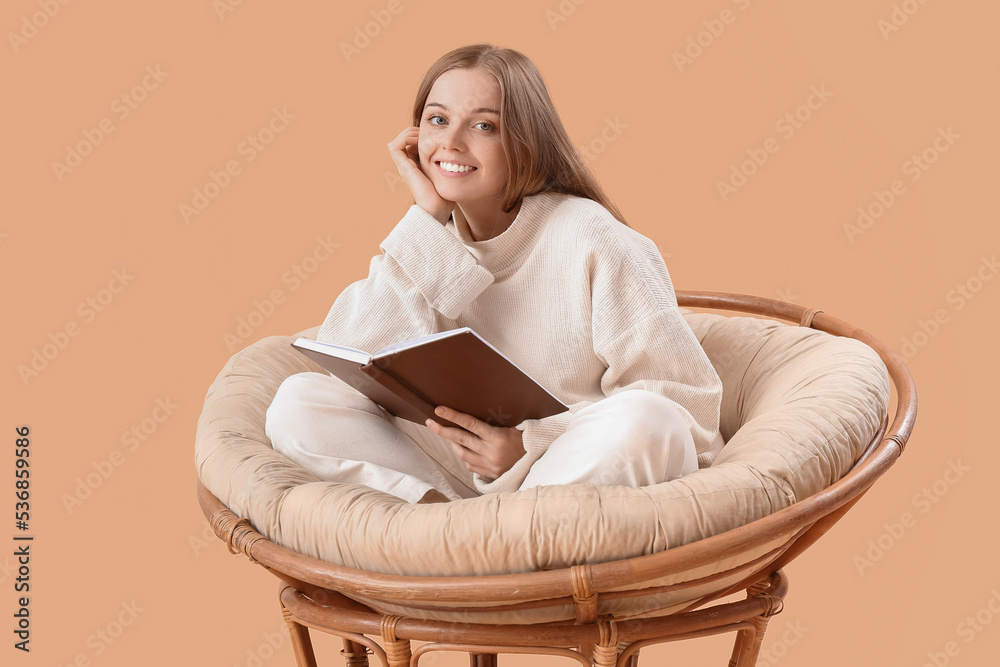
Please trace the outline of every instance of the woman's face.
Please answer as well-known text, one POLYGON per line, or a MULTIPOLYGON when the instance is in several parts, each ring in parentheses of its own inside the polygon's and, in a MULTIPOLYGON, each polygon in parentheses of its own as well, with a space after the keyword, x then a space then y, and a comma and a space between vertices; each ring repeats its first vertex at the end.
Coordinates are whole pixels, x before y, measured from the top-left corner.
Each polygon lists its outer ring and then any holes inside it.
POLYGON ((508 177, 507 161, 502 144, 499 126, 500 94, 498 82, 483 69, 451 69, 440 75, 431 88, 421 116, 418 146, 420 168, 444 199, 474 208, 496 198, 498 204, 508 177))

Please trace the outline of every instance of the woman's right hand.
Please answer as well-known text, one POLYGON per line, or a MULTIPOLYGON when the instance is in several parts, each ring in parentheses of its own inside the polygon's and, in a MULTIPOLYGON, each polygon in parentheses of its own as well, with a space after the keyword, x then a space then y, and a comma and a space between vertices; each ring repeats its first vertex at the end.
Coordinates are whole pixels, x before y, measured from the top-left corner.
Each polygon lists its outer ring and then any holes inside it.
POLYGON ((416 204, 425 210, 443 224, 447 221, 454 207, 454 202, 446 200, 440 196, 429 179, 420 168, 417 149, 419 134, 419 127, 413 126, 405 129, 394 139, 388 145, 388 149, 400 175, 404 180, 412 194, 416 204))

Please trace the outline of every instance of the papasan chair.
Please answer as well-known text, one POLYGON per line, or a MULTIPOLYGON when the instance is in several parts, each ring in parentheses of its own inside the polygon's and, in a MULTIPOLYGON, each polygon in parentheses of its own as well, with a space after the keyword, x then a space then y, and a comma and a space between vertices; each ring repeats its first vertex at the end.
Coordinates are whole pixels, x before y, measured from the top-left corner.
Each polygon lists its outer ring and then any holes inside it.
POLYGON ((195 440, 199 503, 215 532, 234 553, 242 553, 280 578, 279 598, 299 667, 316 666, 309 628, 343 637, 346 665, 415 665, 432 651, 467 651, 472 665, 495 665, 500 654, 534 653, 561 656, 584 665, 636 665, 641 649, 657 643, 736 631, 730 666, 754 666, 769 618, 781 609, 788 584, 781 568, 818 540, 901 455, 917 415, 915 387, 900 357, 869 334, 824 312, 770 299, 724 293, 678 292, 679 305, 723 381, 722 431, 726 444, 716 458, 689 476, 646 488, 583 485, 554 485, 439 504, 411 504, 366 487, 321 481, 273 450, 264 434, 264 412, 285 376, 318 368, 288 345, 294 337, 268 337, 234 355, 209 390, 195 440), (742 311, 739 316, 710 311, 742 311))

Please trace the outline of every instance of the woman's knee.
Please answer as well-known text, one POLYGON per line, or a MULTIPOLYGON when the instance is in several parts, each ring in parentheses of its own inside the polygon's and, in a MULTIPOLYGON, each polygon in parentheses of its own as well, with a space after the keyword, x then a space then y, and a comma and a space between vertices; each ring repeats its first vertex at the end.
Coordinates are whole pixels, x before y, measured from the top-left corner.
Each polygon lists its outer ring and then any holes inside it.
POLYGON ((280 385, 272 401, 272 406, 298 403, 315 392, 316 381, 323 377, 322 374, 314 372, 305 372, 291 375, 285 378, 280 385))
POLYGON ((638 486, 658 483, 690 473, 696 468, 696 451, 688 422, 673 402, 663 396, 644 390, 629 390, 605 399, 614 401, 608 405, 607 442, 609 446, 605 471, 615 482, 638 486))
POLYGON ((532 468, 522 488, 544 484, 585 482, 600 485, 623 485, 637 487, 656 484, 692 471, 696 465, 693 438, 684 417, 671 401, 657 394, 642 390, 629 390, 606 398, 583 409, 575 415, 566 433, 559 437, 532 468))
POLYGON ((688 423, 674 402, 661 395, 646 390, 636 389, 620 392, 601 401, 608 420, 608 427, 619 433, 622 441, 641 447, 667 440, 693 441, 688 423))
POLYGON ((297 413, 301 412, 306 398, 313 392, 311 388, 312 380, 309 375, 320 375, 317 373, 298 373, 285 378, 277 390, 265 415, 265 433, 272 443, 282 440, 289 428, 299 421, 300 417, 297 413))
POLYGON ((355 414, 359 411, 385 418, 385 413, 372 401, 336 378, 322 373, 307 372, 290 375, 281 383, 265 415, 265 433, 273 443, 322 421, 324 417, 328 418, 345 411, 355 414))
POLYGON ((333 406, 357 410, 383 415, 382 410, 371 400, 336 377, 327 374, 315 372, 305 372, 288 376, 278 388, 271 407, 279 410, 290 409, 294 410, 306 406, 313 409, 333 406))

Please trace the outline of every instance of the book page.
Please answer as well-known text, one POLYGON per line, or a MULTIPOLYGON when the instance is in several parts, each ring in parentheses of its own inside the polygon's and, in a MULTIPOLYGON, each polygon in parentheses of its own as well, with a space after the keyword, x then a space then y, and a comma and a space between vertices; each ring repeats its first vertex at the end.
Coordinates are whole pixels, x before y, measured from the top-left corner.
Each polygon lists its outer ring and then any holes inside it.
POLYGON ((362 351, 352 348, 330 344, 310 339, 300 338, 293 343, 294 347, 312 351, 325 355, 356 363, 360 366, 368 364, 371 358, 368 354, 362 351))
POLYGON ((469 327, 460 328, 432 334, 393 344, 382 349, 372 355, 372 359, 390 355, 399 351, 424 344, 428 342, 471 331, 469 327))

